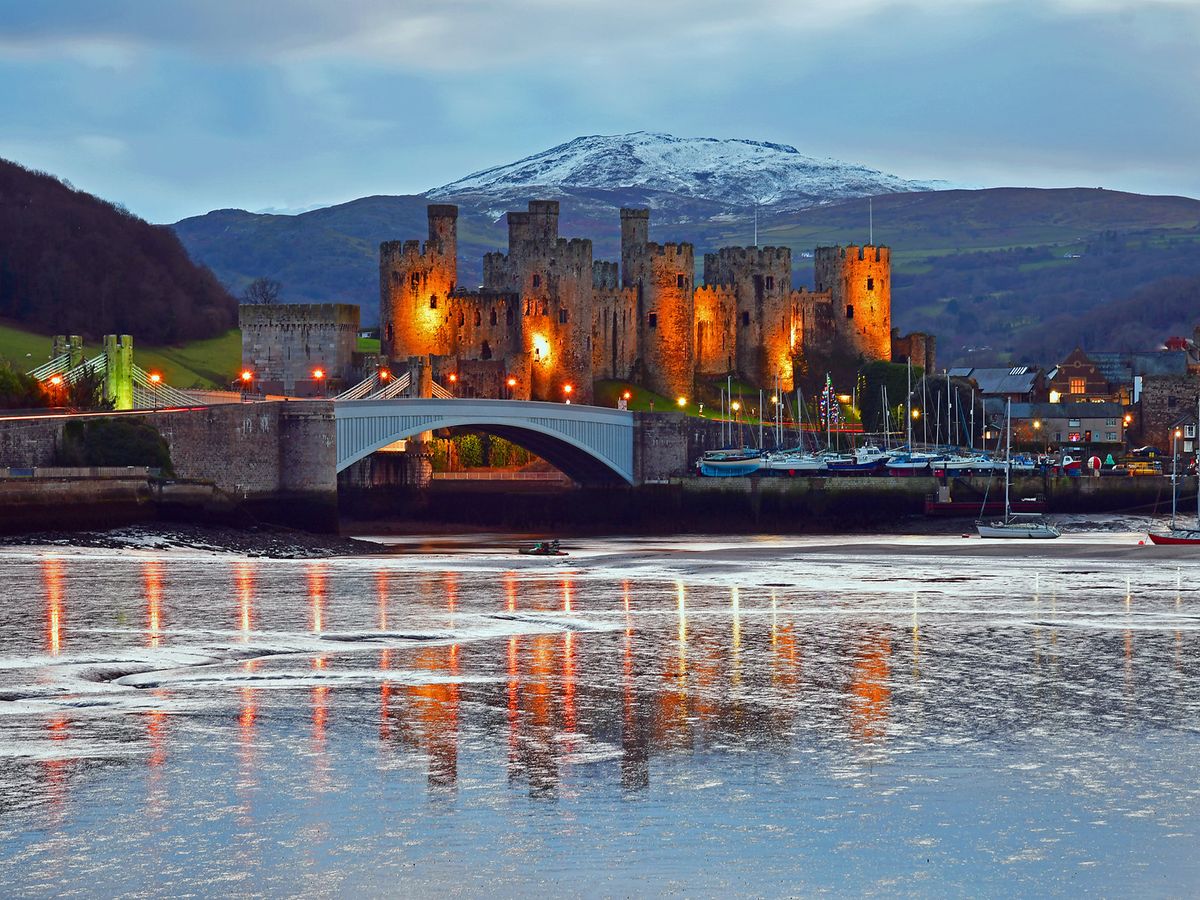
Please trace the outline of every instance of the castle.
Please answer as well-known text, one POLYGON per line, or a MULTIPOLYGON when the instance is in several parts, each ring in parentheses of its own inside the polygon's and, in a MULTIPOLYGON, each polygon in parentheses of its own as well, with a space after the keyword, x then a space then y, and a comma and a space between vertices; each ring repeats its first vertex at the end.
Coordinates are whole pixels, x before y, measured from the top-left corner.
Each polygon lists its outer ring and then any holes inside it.
MULTIPOLYGON (((457 206, 428 206, 428 241, 384 242, 380 249, 381 352, 386 359, 432 356, 435 378, 444 383, 451 373, 465 395, 590 401, 594 379, 631 380, 667 397, 692 396, 697 377, 734 373, 754 384, 791 390, 804 357, 837 353, 859 360, 891 360, 890 248, 879 246, 822 247, 815 250, 815 290, 793 289, 790 248, 729 247, 703 257, 703 283, 697 286, 693 244, 650 242, 648 209, 621 209, 621 262, 593 260, 592 241, 559 237, 557 201, 531 201, 526 212, 508 212, 508 251, 485 254, 482 287, 470 292, 457 284, 457 206)), ((932 337, 914 335, 897 339, 916 364, 932 364, 932 337)))

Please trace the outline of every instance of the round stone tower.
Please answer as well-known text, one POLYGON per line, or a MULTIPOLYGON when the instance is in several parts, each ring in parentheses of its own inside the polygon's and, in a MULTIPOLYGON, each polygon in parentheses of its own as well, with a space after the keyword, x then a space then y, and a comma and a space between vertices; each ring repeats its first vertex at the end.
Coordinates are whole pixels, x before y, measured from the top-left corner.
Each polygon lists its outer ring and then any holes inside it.
POLYGON ((890 276, 890 249, 885 246, 849 246, 816 248, 814 271, 817 291, 830 291, 835 341, 843 348, 870 360, 889 360, 891 355, 890 276))
POLYGON ((695 368, 693 337, 694 333, 694 248, 690 243, 664 244, 649 243, 646 247, 643 275, 639 285, 639 343, 645 382, 650 389, 671 398, 693 396, 695 368))

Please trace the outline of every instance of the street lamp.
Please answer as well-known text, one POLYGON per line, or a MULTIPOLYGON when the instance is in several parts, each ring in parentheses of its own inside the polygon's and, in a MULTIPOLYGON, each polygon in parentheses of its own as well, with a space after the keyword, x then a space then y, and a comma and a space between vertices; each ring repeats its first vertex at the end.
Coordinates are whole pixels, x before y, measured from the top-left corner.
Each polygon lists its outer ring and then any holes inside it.
POLYGON ((921 414, 919 409, 914 408, 911 413, 913 420, 918 420, 921 414))
POLYGON ((325 388, 324 384, 325 372, 322 368, 317 368, 312 371, 312 376, 314 380, 320 388, 323 396, 325 388))
POLYGON ((566 396, 565 403, 570 405, 571 401, 570 397, 573 391, 573 385, 569 384, 569 383, 563 386, 563 391, 566 396))
POLYGON ((517 379, 511 376, 507 378, 506 383, 508 390, 508 399, 512 399, 513 390, 517 384, 517 379))
POLYGON ((1172 433, 1172 454, 1173 458, 1171 479, 1172 491, 1172 505, 1171 522, 1170 527, 1174 530, 1177 498, 1176 500, 1177 491, 1176 487, 1177 481, 1177 441, 1182 435, 1182 430, 1177 426, 1172 433))
POLYGON ((154 372, 149 374, 148 378, 152 386, 153 409, 157 411, 157 390, 162 378, 161 373, 154 372))
POLYGON ((686 407, 687 402, 687 398, 681 395, 677 399, 677 405, 681 408, 686 407))
POLYGON ((247 394, 252 390, 253 372, 247 369, 242 371, 240 375, 240 379, 242 386, 242 401, 245 402, 247 398, 247 394))

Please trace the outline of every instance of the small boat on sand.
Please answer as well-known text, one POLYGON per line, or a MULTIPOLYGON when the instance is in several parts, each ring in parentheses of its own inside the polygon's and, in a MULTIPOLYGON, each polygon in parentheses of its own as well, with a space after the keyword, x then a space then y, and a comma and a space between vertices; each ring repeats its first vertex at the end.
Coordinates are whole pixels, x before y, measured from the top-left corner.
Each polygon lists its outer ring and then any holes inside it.
POLYGON ((565 556, 569 554, 560 548, 560 541, 556 540, 538 541, 529 546, 520 547, 518 551, 521 555, 542 556, 565 556))

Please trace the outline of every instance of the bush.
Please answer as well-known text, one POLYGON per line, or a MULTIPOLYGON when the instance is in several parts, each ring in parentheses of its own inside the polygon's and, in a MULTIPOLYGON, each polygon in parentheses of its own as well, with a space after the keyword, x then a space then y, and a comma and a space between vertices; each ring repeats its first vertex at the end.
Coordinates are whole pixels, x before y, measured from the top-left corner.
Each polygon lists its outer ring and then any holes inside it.
POLYGON ((155 427, 144 422, 130 418, 71 421, 65 426, 56 461, 59 465, 79 467, 104 466, 143 466, 160 469, 167 475, 174 475, 168 444, 155 427))

